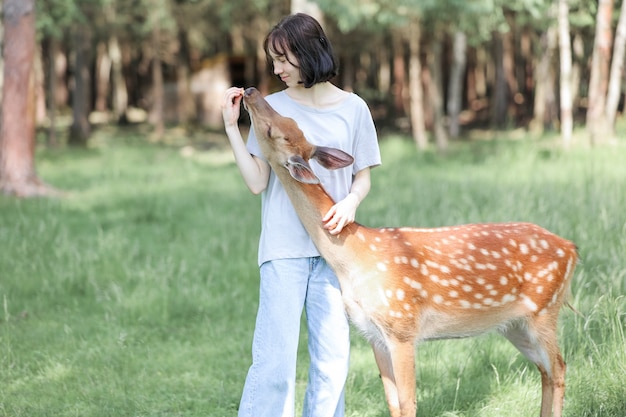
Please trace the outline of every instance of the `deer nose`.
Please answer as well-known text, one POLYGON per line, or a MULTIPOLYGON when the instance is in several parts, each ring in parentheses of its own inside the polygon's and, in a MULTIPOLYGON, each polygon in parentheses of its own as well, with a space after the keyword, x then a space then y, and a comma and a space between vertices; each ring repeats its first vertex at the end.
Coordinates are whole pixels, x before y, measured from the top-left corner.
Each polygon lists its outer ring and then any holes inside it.
POLYGON ((257 91, 256 88, 252 87, 248 87, 244 92, 244 96, 247 97, 251 96, 252 95, 257 91))

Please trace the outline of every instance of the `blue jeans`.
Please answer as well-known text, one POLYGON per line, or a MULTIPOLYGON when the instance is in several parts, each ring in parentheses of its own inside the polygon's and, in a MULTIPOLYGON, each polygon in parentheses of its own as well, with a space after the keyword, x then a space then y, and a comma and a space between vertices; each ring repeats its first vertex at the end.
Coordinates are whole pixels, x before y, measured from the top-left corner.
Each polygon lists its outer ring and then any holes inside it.
POLYGON ((305 307, 309 339, 308 344, 310 359, 309 378, 304 400, 303 417, 342 417, 344 413, 344 387, 347 376, 350 350, 349 327, 341 296, 339 284, 334 273, 321 257, 284 259, 263 263, 260 270, 260 297, 252 348, 253 362, 248 372, 239 409, 238 417, 293 417, 295 412, 296 361, 302 311, 305 307))

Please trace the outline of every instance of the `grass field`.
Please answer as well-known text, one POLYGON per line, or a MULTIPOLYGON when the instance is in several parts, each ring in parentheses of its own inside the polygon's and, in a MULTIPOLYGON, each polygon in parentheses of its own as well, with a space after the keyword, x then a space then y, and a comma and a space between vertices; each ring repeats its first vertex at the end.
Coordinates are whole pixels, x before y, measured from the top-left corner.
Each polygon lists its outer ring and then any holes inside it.
MULTIPOLYGON (((151 144, 138 132, 101 129, 88 150, 41 150, 37 156, 38 173, 47 182, 68 192, 66 198, 23 200, 0 197, 0 416, 23 417, 58 416, 189 416, 220 417, 235 416, 247 368, 257 302, 256 248, 260 225, 260 198, 247 192, 226 148, 210 147, 151 144)), ((582 258, 572 286, 572 303, 584 317, 564 309, 560 324, 561 346, 568 365, 565 416, 626 417, 626 147, 622 144, 591 149, 581 145, 563 153, 547 140, 488 140, 454 145, 447 156, 416 152, 412 142, 395 136, 382 138, 383 166, 372 171, 373 189, 358 211, 358 221, 371 226, 433 226, 492 221, 533 221, 577 243, 582 258)), ((538 416, 541 384, 538 372, 503 339, 488 335, 472 339, 424 343, 417 350, 419 416, 538 416)), ((376 417, 388 415, 371 349, 355 331, 347 393, 347 416, 376 417)), ((306 381, 306 336, 303 332, 298 377, 299 405, 306 381)))

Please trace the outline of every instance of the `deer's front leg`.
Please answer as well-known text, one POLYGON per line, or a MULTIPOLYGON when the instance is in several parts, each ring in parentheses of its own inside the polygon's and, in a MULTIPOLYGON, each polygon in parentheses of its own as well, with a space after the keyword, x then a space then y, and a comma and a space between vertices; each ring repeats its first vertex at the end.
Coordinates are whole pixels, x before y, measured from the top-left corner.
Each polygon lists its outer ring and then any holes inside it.
POLYGON ((417 409, 416 398, 415 361, 414 343, 411 341, 406 342, 399 342, 390 348, 390 353, 391 359, 399 403, 401 417, 415 417, 417 409))

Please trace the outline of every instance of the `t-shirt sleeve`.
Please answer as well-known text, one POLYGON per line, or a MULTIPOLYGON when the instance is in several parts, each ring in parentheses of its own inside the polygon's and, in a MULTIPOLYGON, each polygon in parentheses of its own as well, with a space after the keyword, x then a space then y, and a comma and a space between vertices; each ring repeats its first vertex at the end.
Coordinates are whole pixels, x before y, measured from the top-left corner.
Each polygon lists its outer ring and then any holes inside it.
POLYGON ((363 100, 359 98, 359 102, 358 111, 356 115, 355 114, 357 123, 355 131, 356 138, 353 143, 353 154, 355 161, 353 165, 353 175, 365 168, 378 166, 382 164, 379 146, 377 132, 371 114, 367 105, 363 100))

